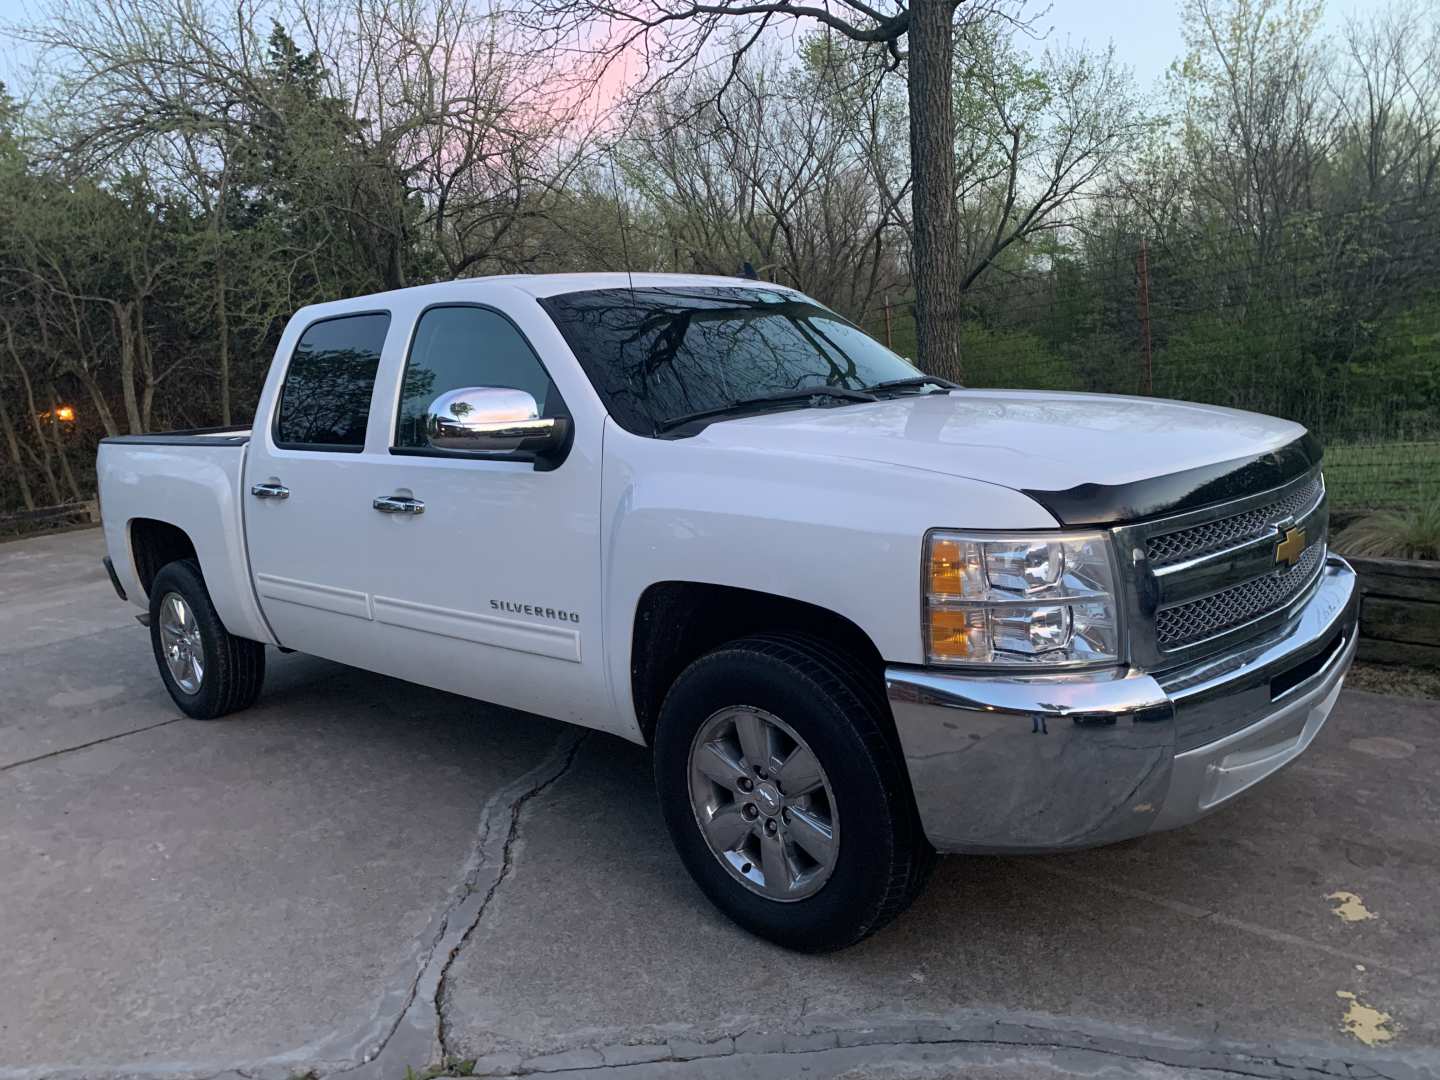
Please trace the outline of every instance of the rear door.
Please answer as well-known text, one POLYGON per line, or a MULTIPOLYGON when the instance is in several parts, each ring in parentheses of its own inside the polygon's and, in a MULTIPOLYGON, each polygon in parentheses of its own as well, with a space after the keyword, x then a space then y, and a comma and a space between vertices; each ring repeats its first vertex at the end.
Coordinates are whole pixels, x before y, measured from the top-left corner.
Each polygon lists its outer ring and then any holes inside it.
POLYGON ((365 438, 381 355, 393 321, 388 311, 369 311, 318 319, 305 326, 286 364, 272 423, 251 440, 242 497, 250 561, 261 608, 282 646, 362 666, 374 652, 374 629, 370 609, 369 558, 362 539, 371 518, 375 481, 366 463, 365 438))

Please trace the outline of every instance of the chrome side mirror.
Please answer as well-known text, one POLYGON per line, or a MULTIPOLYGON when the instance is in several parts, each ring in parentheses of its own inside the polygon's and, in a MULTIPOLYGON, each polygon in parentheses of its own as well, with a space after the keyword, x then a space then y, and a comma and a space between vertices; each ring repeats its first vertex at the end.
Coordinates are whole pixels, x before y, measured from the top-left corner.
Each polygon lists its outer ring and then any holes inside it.
POLYGON ((536 400, 527 391, 500 387, 470 387, 453 390, 439 396, 430 405, 424 422, 428 444, 435 449, 499 454, 523 452, 540 453, 561 447, 567 438, 569 420, 562 417, 540 418, 536 400))

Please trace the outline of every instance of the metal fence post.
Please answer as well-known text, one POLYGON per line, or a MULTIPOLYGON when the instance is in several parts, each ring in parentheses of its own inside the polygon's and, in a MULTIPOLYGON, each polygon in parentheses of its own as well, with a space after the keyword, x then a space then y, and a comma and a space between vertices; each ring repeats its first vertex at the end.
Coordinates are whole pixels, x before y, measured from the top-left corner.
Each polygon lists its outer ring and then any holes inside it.
POLYGON ((1150 325, 1148 254, 1147 238, 1142 235, 1137 258, 1138 308, 1140 326, 1141 368, 1141 381, 1140 392, 1145 395, 1153 395, 1153 371, 1150 325))

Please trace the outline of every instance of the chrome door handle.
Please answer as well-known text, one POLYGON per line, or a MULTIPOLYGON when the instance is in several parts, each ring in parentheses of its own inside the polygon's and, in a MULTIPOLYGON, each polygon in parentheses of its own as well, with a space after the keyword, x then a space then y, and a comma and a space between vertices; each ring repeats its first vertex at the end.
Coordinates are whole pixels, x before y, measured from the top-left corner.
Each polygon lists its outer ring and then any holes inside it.
POLYGON ((290 493, 289 489, 282 484, 270 482, 255 483, 250 489, 252 496, 264 499, 287 499, 290 493))
POLYGON ((396 514, 423 514, 426 505, 421 500, 407 496, 392 495, 375 498, 372 503, 374 509, 383 513, 396 514))

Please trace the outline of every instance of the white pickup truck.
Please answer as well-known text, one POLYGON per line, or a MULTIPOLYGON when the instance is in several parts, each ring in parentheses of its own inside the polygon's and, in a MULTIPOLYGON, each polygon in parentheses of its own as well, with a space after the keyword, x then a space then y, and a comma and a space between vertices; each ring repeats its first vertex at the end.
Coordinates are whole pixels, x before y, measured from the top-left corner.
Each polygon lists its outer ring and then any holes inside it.
POLYGON ((660 806, 681 859, 707 897, 745 928, 792 948, 823 951, 855 942, 897 915, 922 887, 935 852, 1045 852, 1103 844, 1191 822, 1285 765, 1305 749, 1330 713, 1356 646, 1355 575, 1327 550, 1327 506, 1319 446, 1295 423, 1220 408, 1128 397, 962 389, 923 374, 828 309, 788 288, 728 278, 625 274, 503 277, 436 284, 305 308, 286 327, 250 429, 106 438, 97 461, 110 570, 118 593, 143 609, 163 682, 185 714, 210 719, 250 705, 260 692, 268 644, 619 735, 652 747, 660 806))

